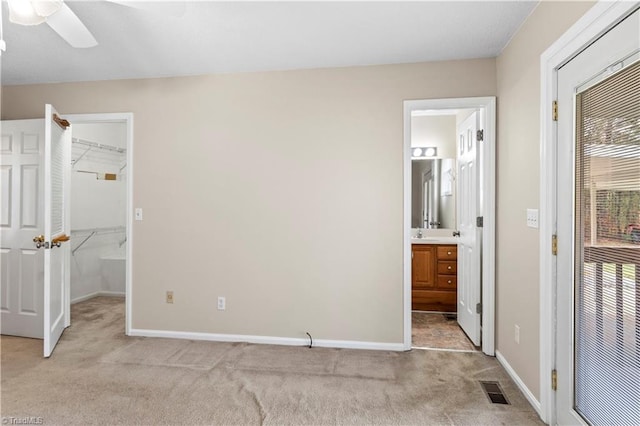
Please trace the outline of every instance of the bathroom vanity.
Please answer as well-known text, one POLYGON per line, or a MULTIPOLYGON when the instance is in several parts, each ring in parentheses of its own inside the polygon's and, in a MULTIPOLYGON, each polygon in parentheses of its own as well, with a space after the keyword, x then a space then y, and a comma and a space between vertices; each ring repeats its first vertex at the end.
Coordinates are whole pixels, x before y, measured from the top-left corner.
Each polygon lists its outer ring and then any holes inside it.
POLYGON ((412 238, 412 310, 446 312, 457 312, 457 245, 454 240, 440 239, 412 238))

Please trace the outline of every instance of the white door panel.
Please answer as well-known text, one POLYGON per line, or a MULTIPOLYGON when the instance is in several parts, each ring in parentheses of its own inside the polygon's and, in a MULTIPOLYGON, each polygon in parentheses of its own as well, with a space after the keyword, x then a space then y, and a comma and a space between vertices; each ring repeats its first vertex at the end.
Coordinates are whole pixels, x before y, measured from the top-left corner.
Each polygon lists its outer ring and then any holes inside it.
POLYGON ((26 120, 3 121, 1 129, 0 164, 0 187, 2 191, 2 204, 0 210, 0 260, 1 264, 0 289, 1 332, 4 334, 36 338, 43 338, 44 301, 43 302, 44 251, 36 249, 33 238, 44 232, 43 213, 43 178, 42 167, 44 144, 44 121, 39 120, 26 120))
POLYGON ((457 160, 458 169, 457 188, 458 210, 457 214, 459 225, 460 239, 458 245, 458 283, 457 296, 458 300, 457 317, 461 327, 476 346, 480 346, 481 340, 481 316, 476 307, 480 303, 481 283, 479 234, 480 230, 476 226, 476 218, 478 214, 478 186, 480 182, 477 164, 476 134, 478 127, 478 114, 475 112, 458 127, 457 160))
POLYGON ((69 293, 70 289, 70 245, 66 242, 56 243, 56 239, 70 235, 69 203, 71 152, 71 128, 63 129, 55 119, 57 113, 51 105, 46 105, 45 109, 44 192, 44 231, 45 239, 48 244, 44 256, 44 356, 49 358, 65 327, 70 323, 69 313, 70 305, 69 293))
MULTIPOLYGON (((576 306, 576 300, 581 300, 576 293, 578 283, 584 279, 580 263, 575 261, 576 255, 582 256, 583 246, 576 247, 576 232, 583 229, 576 229, 575 197, 576 171, 576 94, 617 72, 626 63, 620 63, 626 58, 632 61, 640 48, 640 39, 638 31, 640 27, 640 16, 638 11, 633 15, 611 30, 560 69, 558 73, 558 92, 557 199, 556 221, 558 241, 558 253, 556 261, 556 357, 555 362, 558 378, 556 397, 556 418, 558 424, 586 424, 576 408, 576 378, 574 373, 579 363, 576 363, 576 319, 581 306, 576 306)), ((596 387, 600 386, 599 395, 603 398, 616 394, 616 390, 608 388, 609 384, 595 377, 586 378, 596 387)), ((616 373, 614 367, 608 375, 622 374, 620 381, 624 381, 638 372, 616 373)), ((604 365, 594 365, 590 370, 601 375, 608 367, 604 365)), ((618 401, 631 396, 621 394, 618 401)))

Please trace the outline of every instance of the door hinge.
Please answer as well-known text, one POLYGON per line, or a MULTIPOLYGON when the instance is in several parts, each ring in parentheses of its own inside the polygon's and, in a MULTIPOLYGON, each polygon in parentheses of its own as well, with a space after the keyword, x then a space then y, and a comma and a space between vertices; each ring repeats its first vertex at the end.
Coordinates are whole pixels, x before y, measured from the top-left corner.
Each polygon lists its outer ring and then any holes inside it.
POLYGON ((483 141, 484 139, 484 130, 477 130, 476 137, 477 141, 483 141))
POLYGON ((555 235, 552 235, 552 255, 553 255, 557 256, 558 252, 558 248, 557 235, 553 234, 555 235))
POLYGON ((553 121, 558 121, 558 105, 557 101, 554 100, 552 104, 552 117, 553 121))
POLYGON ((482 303, 477 303, 476 306, 476 313, 478 314, 482 314, 482 303))
POLYGON ((551 373, 551 387, 553 391, 556 391, 557 389, 557 370, 555 369, 553 369, 551 373))
POLYGON ((476 226, 482 228, 483 226, 483 216, 478 216, 476 219, 476 226))

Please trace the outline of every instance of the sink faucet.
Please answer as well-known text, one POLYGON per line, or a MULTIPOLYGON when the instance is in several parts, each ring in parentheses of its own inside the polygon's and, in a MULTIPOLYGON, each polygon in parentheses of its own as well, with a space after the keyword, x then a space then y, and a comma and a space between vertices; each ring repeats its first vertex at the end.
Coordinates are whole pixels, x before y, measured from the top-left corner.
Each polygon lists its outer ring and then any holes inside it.
POLYGON ((422 229, 420 228, 418 228, 417 238, 422 238, 423 236, 422 229))

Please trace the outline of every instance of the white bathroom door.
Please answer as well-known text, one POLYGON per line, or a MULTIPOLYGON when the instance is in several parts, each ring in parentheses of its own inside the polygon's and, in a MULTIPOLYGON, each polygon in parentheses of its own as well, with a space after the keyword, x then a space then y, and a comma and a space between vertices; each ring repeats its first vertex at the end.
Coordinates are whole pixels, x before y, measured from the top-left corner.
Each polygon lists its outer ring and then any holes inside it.
POLYGON ((45 107, 44 182, 44 319, 44 356, 49 358, 64 330, 70 323, 70 246, 68 242, 70 233, 69 203, 71 152, 71 128, 65 120, 61 119, 53 107, 47 103, 45 107))
POLYGON ((1 334, 43 339, 44 304, 43 294, 44 266, 44 248, 37 248, 33 239, 44 232, 43 213, 44 191, 43 180, 44 122, 42 119, 24 120, 1 121, 0 173, 1 198, 0 203, 0 290, 1 334))
POLYGON ((478 151, 476 138, 478 126, 477 121, 479 113, 475 112, 457 128, 458 137, 457 146, 457 188, 458 200, 457 207, 458 229, 460 233, 458 248, 457 320, 459 324, 474 345, 481 346, 481 314, 480 310, 481 286, 481 253, 480 246, 482 229, 476 226, 476 221, 478 214, 478 194, 479 174, 477 156, 478 151))

